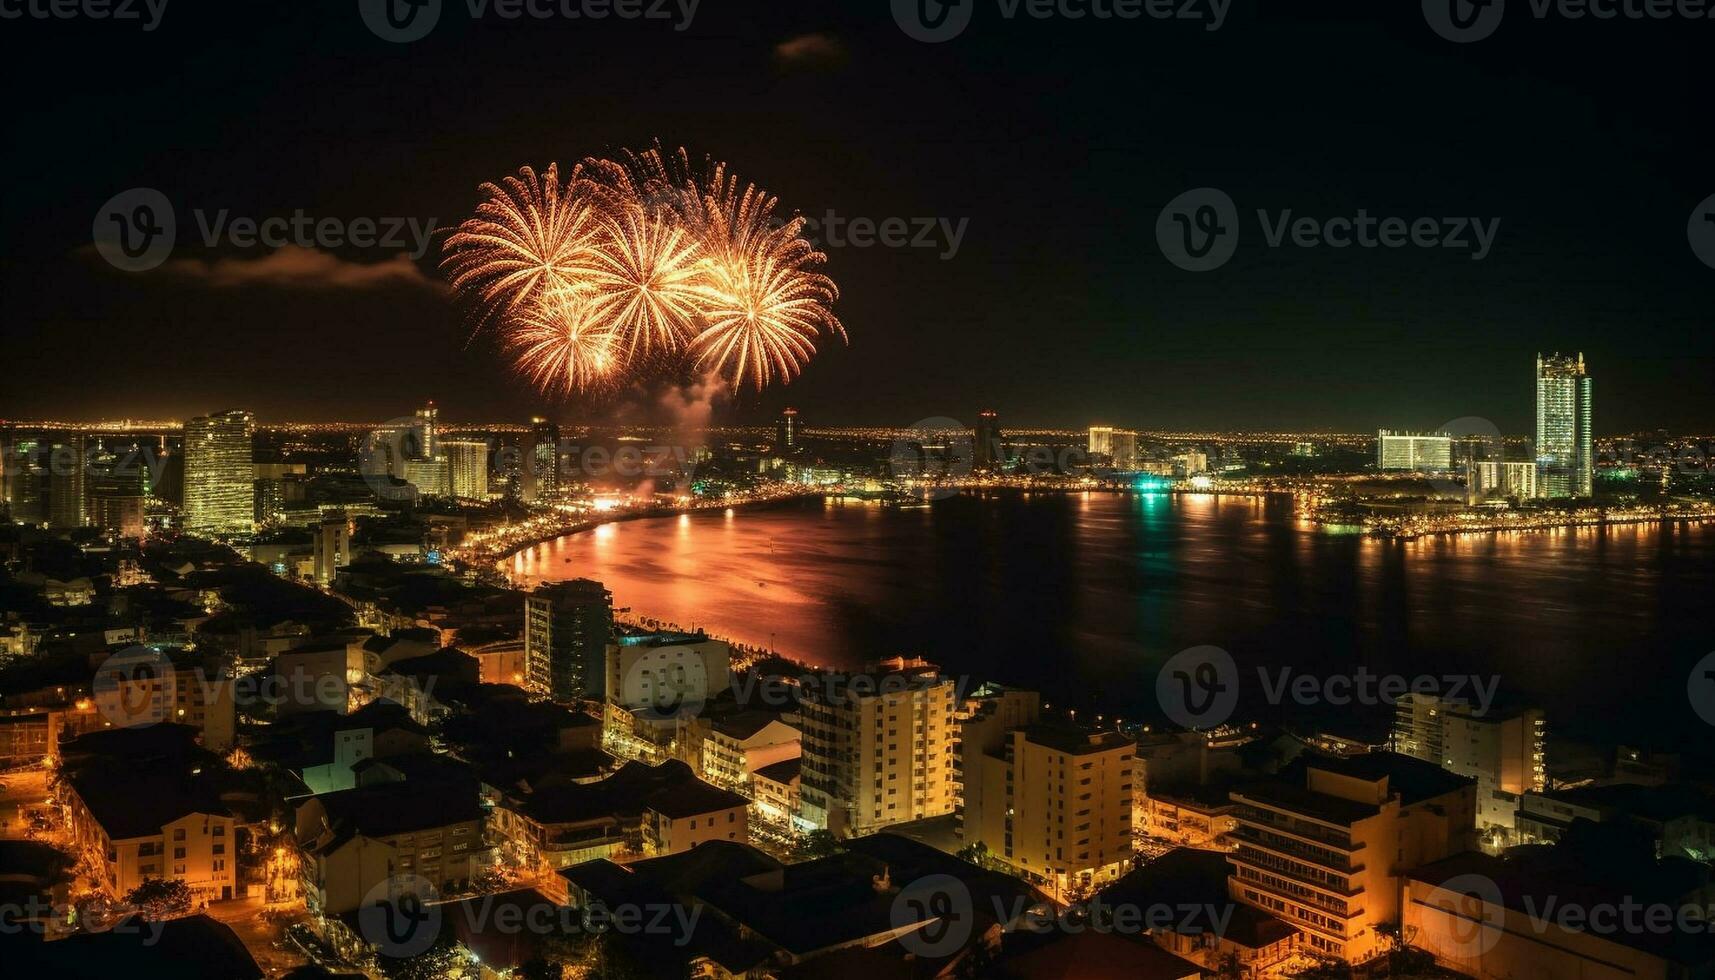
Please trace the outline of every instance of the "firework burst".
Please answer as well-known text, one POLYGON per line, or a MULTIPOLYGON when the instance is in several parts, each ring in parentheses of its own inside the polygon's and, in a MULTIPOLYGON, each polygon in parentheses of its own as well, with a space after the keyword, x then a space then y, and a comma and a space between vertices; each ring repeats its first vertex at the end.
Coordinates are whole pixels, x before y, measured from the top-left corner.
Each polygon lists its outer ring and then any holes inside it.
POLYGON ((832 280, 816 270, 826 259, 802 237, 803 218, 776 219, 776 199, 709 160, 697 171, 683 148, 670 154, 658 144, 640 153, 623 152, 618 160, 588 158, 562 184, 557 166, 482 186, 486 199, 445 243, 443 265, 456 292, 478 309, 481 320, 501 323, 502 344, 518 371, 545 393, 563 397, 599 392, 646 377, 653 370, 688 366, 728 381, 736 389, 790 381, 802 371, 824 333, 845 339, 845 330, 831 308, 839 293, 832 280))
POLYGON ((487 197, 445 242, 442 266, 455 292, 468 298, 482 313, 483 321, 495 316, 503 321, 556 291, 575 285, 587 274, 600 239, 600 216, 589 200, 567 192, 577 185, 576 172, 570 184, 561 184, 557 165, 552 164, 540 175, 527 166, 498 185, 489 182, 479 189, 487 197))
POLYGON ((600 391, 618 383, 622 359, 613 335, 596 315, 595 305, 581 289, 563 286, 526 305, 520 316, 508 325, 503 337, 503 345, 513 358, 514 368, 543 392, 563 397, 600 391))

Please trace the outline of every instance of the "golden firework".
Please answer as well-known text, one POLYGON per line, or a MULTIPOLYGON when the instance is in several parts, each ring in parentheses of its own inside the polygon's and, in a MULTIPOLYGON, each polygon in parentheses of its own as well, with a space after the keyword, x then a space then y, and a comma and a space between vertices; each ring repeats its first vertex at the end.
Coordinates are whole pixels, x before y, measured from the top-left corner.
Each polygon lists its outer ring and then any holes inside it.
POLYGON ((455 292, 470 297, 486 318, 507 318, 554 291, 578 284, 587 274, 602 233, 600 216, 589 200, 569 192, 577 185, 575 170, 573 180, 562 185, 556 163, 539 175, 528 166, 499 184, 488 183, 479 188, 487 197, 444 243, 442 265, 455 292))
POLYGON ((623 357, 614 344, 614 335, 595 314, 595 307, 583 290, 572 287, 561 287, 525 305, 521 313, 507 324, 502 343, 513 359, 514 368, 544 392, 564 397, 600 391, 619 383, 623 357))

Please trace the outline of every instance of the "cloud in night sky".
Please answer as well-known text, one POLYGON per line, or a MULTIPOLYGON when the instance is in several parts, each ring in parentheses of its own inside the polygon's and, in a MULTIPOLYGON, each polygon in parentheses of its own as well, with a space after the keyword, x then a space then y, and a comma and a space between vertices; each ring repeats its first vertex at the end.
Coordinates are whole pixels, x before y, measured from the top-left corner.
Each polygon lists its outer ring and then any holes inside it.
POLYGON ((829 33, 818 32, 795 36, 775 45, 774 51, 777 63, 789 70, 834 70, 844 66, 848 59, 847 49, 839 38, 829 33))

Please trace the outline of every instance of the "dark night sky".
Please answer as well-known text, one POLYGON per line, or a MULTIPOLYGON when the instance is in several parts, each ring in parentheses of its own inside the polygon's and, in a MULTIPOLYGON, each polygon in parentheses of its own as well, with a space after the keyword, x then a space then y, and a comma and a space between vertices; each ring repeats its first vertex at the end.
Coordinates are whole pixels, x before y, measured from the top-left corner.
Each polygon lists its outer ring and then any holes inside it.
MULTIPOLYGON (((794 402, 812 423, 899 424, 997 407, 1004 423, 1207 428, 1429 428, 1461 416, 1487 416, 1509 432, 1529 429, 1532 357, 1538 349, 1583 349, 1595 377, 1599 434, 1658 426, 1710 431, 1713 271, 1696 261, 1685 238, 1692 207, 1715 191, 1707 59, 1715 23, 1536 21, 1520 0, 1494 39, 1459 47, 1434 36, 1413 2, 1235 3, 1222 31, 1174 22, 1002 19, 995 0, 981 0, 965 35, 939 46, 912 42, 895 25, 884 0, 704 1, 683 33, 660 21, 470 20, 463 0, 452 0, 432 35, 409 46, 382 42, 363 27, 354 0, 172 0, 157 31, 108 22, 0 22, 7 89, 0 418, 184 416, 231 405, 256 409, 262 419, 387 419, 432 396, 450 420, 506 420, 544 409, 467 330, 452 302, 423 283, 224 285, 215 277, 116 272, 89 253, 91 221, 104 200, 131 186, 156 187, 172 201, 181 226, 175 260, 260 259, 265 251, 206 250, 195 238, 194 208, 248 215, 464 217, 482 180, 657 138, 721 158, 804 213, 970 219, 957 257, 942 262, 933 249, 831 249, 850 347, 827 346, 797 382, 721 410, 720 419, 758 419, 794 402), (1264 249, 1254 209, 1300 214, 1501 217, 1494 253, 1481 263, 1453 250, 1264 249), (1237 257, 1214 273, 1187 274, 1162 258, 1153 232, 1160 207, 1182 191, 1207 184, 1229 192, 1246 218, 1237 257), (810 31, 837 36, 845 58, 782 63, 774 46, 810 31)), ((343 262, 383 262, 386 251, 345 250, 343 262)))

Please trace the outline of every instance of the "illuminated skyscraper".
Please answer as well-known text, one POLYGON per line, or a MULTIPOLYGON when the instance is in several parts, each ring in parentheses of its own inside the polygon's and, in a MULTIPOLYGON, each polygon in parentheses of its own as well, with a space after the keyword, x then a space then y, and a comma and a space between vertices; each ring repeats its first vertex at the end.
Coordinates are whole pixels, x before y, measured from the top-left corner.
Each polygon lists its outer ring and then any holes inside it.
POLYGON ((779 456, 790 456, 800 449, 800 433, 796 409, 789 407, 783 410, 776 423, 776 433, 775 454, 779 456))
POLYGON ((58 529, 78 528, 85 525, 85 500, 87 456, 85 438, 80 434, 71 434, 53 444, 47 453, 48 467, 48 522, 50 527, 58 529))
POLYGON ((1592 380, 1588 375, 1582 356, 1539 355, 1536 370, 1536 456, 1542 475, 1539 488, 1543 497, 1557 498, 1591 496, 1593 485, 1592 380))
POLYGON ((185 424, 184 437, 185 474, 184 479, 184 526, 193 533, 215 535, 246 534, 254 531, 254 418, 251 412, 232 410, 190 420, 185 424))
POLYGON ((550 495, 557 490, 559 481, 558 450, 560 434, 557 424, 543 418, 537 417, 532 419, 532 426, 526 440, 524 458, 522 462, 524 497, 525 501, 533 501, 544 495, 550 495))
POLYGON ((441 441, 440 447, 446 456, 450 478, 451 496, 469 500, 485 500, 488 496, 488 443, 483 440, 449 440, 441 441))
POLYGON ((1088 431, 1088 451, 1093 456, 1104 456, 1111 460, 1111 466, 1118 470, 1135 470, 1138 466, 1137 436, 1135 432, 1108 426, 1091 426, 1088 431))
POLYGON ((977 471, 992 470, 1003 460, 1001 440, 997 413, 991 409, 980 412, 973 434, 974 447, 973 466, 977 471))
POLYGON ((438 410, 432 400, 424 407, 415 411, 416 421, 412 438, 406 452, 407 457, 422 460, 431 460, 435 458, 438 451, 436 430, 438 418, 438 410))
POLYGON ((526 597, 525 652, 527 678, 530 688, 562 701, 584 698, 599 699, 604 696, 606 649, 613 630, 612 593, 594 580, 577 579, 542 585, 526 597))

